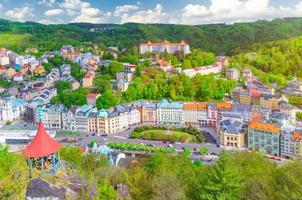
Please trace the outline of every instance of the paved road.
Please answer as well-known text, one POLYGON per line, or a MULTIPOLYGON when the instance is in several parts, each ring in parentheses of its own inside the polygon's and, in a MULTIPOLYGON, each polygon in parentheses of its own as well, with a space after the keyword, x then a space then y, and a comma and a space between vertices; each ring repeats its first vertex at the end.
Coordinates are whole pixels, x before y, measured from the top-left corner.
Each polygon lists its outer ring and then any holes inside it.
MULTIPOLYGON (((100 136, 94 135, 90 133, 82 133, 82 136, 74 136, 78 138, 83 138, 74 144, 76 145, 84 147, 92 141, 95 140, 99 142, 101 144, 106 144, 109 142, 119 142, 137 144, 143 143, 144 144, 149 144, 156 145, 162 147, 164 146, 168 146, 168 143, 160 142, 162 141, 154 141, 138 139, 133 139, 129 137, 129 135, 132 131, 132 129, 129 130, 113 134, 106 136, 100 136)), ((205 136, 207 142, 202 144, 196 143, 176 143, 172 144, 177 150, 181 150, 185 147, 190 149, 193 151, 202 147, 205 147, 209 149, 209 153, 219 153, 222 149, 217 147, 215 138, 217 137, 215 131, 215 129, 211 128, 202 128, 201 131, 205 136)), ((63 140, 61 139, 67 138, 74 137, 72 136, 58 136, 57 140, 63 140)))

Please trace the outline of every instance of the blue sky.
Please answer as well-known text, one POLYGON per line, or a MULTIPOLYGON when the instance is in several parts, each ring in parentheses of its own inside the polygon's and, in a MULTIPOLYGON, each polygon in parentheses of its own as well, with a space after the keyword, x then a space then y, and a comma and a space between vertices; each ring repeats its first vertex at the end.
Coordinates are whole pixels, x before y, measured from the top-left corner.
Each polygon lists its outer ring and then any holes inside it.
POLYGON ((129 22, 148 23, 161 23, 192 24, 227 23, 254 21, 260 19, 266 19, 270 20, 276 18, 302 16, 302 0, 0 0, 0 18, 18 21, 34 21, 47 24, 60 23, 80 22, 101 23, 125 23, 129 22))

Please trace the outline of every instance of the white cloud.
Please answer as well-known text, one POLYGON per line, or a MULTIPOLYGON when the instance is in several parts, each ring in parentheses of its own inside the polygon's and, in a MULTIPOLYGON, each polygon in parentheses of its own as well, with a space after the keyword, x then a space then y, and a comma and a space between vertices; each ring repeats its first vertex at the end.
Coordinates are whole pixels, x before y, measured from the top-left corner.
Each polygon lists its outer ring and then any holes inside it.
POLYGON ((167 14, 164 12, 163 11, 163 7, 161 4, 157 4, 155 8, 152 10, 140 10, 133 13, 132 14, 126 13, 121 16, 121 23, 131 22, 142 23, 157 23, 161 22, 163 23, 168 22, 167 14))
POLYGON ((260 19, 270 19, 282 17, 302 16, 302 1, 293 8, 277 6, 271 6, 269 0, 226 0, 211 0, 211 4, 207 7, 201 4, 189 4, 184 7, 181 11, 181 17, 177 21, 177 23, 191 24, 214 23, 218 23, 222 22, 231 23, 241 21, 254 21, 260 19))
POLYGON ((128 12, 137 10, 140 8, 136 5, 125 5, 121 6, 117 6, 114 12, 114 15, 117 16, 122 16, 123 14, 127 14, 128 12))
POLYGON ((111 15, 111 13, 110 12, 104 13, 97 8, 93 8, 90 7, 86 8, 82 8, 80 12, 80 15, 76 17, 73 21, 74 22, 79 22, 96 23, 103 23, 107 21, 107 20, 111 15))
POLYGON ((51 16, 63 14, 65 12, 61 9, 51 9, 53 10, 48 10, 44 12, 44 15, 47 16, 51 16))
POLYGON ((25 6, 23 7, 17 7, 11 10, 7 10, 4 14, 4 17, 8 19, 14 20, 21 21, 31 20, 35 15, 33 14, 35 9, 29 6, 25 6))
POLYGON ((61 19, 51 19, 53 20, 47 19, 42 19, 38 21, 38 23, 45 24, 62 24, 65 22, 61 19))
POLYGON ((56 0, 40 0, 38 3, 38 4, 43 5, 45 5, 51 7, 55 5, 56 4, 56 0))
POLYGON ((61 8, 67 9, 74 10, 85 8, 86 8, 90 7, 90 3, 88 2, 83 1, 79 0, 64 0, 64 1, 58 4, 61 8))

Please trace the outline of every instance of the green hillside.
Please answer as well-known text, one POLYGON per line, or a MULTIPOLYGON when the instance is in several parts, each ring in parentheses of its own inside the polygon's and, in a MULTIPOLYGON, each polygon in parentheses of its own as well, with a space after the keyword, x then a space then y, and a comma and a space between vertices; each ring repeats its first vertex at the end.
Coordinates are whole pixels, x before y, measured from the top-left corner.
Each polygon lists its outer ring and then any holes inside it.
POLYGON ((282 84, 287 78, 291 78, 295 75, 302 79, 302 37, 298 37, 290 39, 282 40, 253 45, 245 52, 237 55, 233 58, 233 62, 241 64, 238 66, 249 65, 253 66, 258 69, 265 72, 269 74, 265 74, 258 71, 260 78, 264 80, 264 82, 274 82, 276 81, 282 84))
POLYGON ((193 48, 199 48, 205 51, 212 52, 219 54, 227 54, 234 53, 239 48, 243 49, 253 44, 295 37, 302 35, 302 18, 289 18, 285 19, 279 19, 271 21, 261 21, 250 23, 238 23, 231 25, 222 24, 208 25, 197 25, 193 26, 187 25, 155 24, 141 24, 129 23, 121 25, 113 24, 89 24, 85 23, 62 25, 46 25, 30 22, 23 23, 0 20, 0 33, 21 34, 31 34, 28 45, 38 47, 42 50, 52 50, 59 47, 63 44, 72 44, 77 45, 81 43, 90 41, 107 46, 117 46, 121 48, 137 47, 140 42, 151 40, 157 42, 165 39, 173 41, 179 41, 183 39, 189 42, 193 48), (90 31, 94 27, 94 32, 90 31))

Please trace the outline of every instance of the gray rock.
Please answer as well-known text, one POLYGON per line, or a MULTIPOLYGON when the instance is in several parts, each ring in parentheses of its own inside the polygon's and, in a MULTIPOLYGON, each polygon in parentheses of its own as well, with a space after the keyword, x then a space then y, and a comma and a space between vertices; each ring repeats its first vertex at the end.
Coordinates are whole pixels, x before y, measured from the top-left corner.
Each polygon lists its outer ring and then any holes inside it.
POLYGON ((49 183, 42 180, 38 178, 34 179, 32 179, 29 183, 26 193, 26 199, 29 200, 64 200, 66 196, 66 189, 62 188, 58 188, 54 186, 51 186, 49 183))

